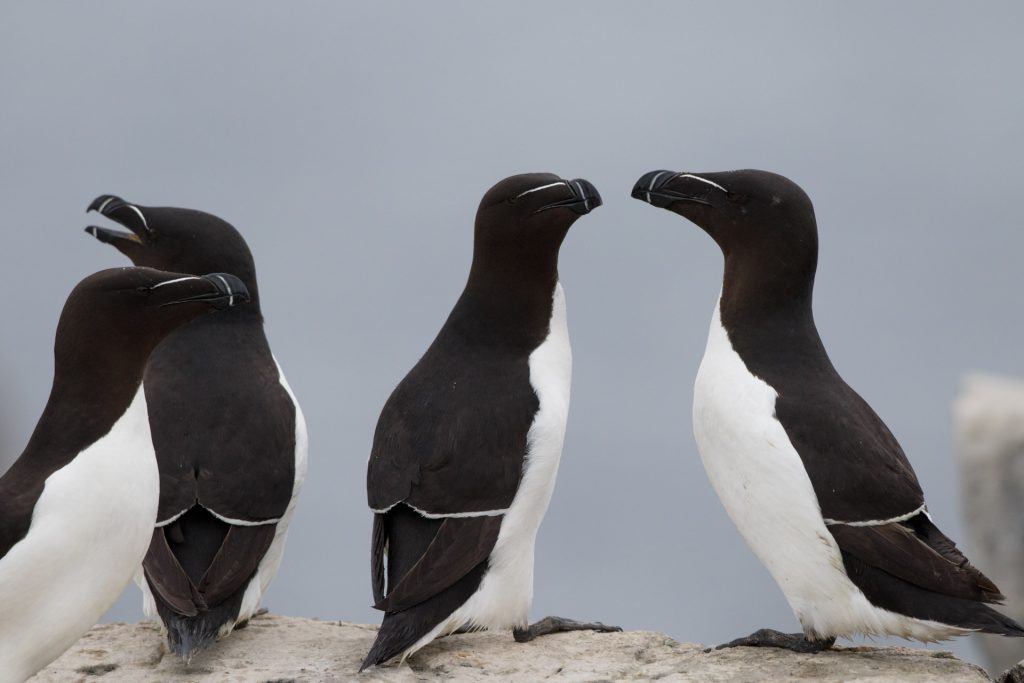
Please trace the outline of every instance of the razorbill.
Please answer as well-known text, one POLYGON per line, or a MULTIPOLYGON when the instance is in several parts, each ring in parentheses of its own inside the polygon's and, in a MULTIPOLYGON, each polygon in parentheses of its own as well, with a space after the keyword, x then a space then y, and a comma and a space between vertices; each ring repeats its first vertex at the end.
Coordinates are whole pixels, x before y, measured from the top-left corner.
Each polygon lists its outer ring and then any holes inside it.
POLYGON ((572 223, 602 204, 596 188, 584 179, 566 180, 545 172, 511 176, 494 185, 483 197, 476 216, 473 258, 467 285, 431 346, 388 398, 377 423, 367 474, 368 502, 374 514, 371 555, 372 585, 376 608, 385 612, 377 638, 361 666, 365 669, 399 655, 404 658, 435 639, 461 629, 511 629, 520 642, 551 631, 584 629, 613 630, 617 628, 553 618, 527 626, 533 590, 533 559, 536 534, 552 494, 562 448, 570 398, 571 358, 564 296, 557 271, 558 251, 572 223))
POLYGON ((682 215, 703 229, 718 243, 725 257, 723 288, 714 310, 706 351, 695 381, 693 412, 694 435, 709 479, 737 529, 780 586, 803 629, 803 634, 785 634, 765 629, 725 645, 768 645, 809 652, 830 648, 836 637, 891 635, 931 642, 974 631, 1024 637, 1022 626, 986 605, 1004 599, 995 585, 979 571, 933 523, 913 469, 893 435, 866 402, 845 383, 831 363, 815 328, 811 303, 818 248, 816 223, 811 201, 799 186, 781 176, 763 171, 745 170, 719 173, 649 172, 639 179, 631 196, 682 215))
POLYGON ((145 614, 163 622, 171 650, 186 658, 250 619, 280 564, 287 530, 306 471, 307 435, 302 412, 269 347, 264 330, 254 263, 246 242, 234 227, 214 215, 189 209, 146 207, 104 194, 88 207, 128 228, 130 232, 91 226, 86 231, 118 249, 138 265, 191 272, 219 270, 235 273, 250 291, 251 304, 218 316, 195 321, 171 334, 154 352, 145 371, 145 387, 161 483, 158 519, 138 582, 143 592, 145 614))
POLYGON ((59 319, 54 348, 54 376, 50 396, 26 448, 0 481, 0 683, 22 682, 56 658, 94 624, 115 601, 131 579, 150 542, 158 501, 158 474, 142 382, 146 360, 159 342, 176 328, 214 309, 242 303, 248 297, 244 285, 232 275, 216 274, 199 277, 144 268, 116 268, 87 277, 72 290, 59 319))

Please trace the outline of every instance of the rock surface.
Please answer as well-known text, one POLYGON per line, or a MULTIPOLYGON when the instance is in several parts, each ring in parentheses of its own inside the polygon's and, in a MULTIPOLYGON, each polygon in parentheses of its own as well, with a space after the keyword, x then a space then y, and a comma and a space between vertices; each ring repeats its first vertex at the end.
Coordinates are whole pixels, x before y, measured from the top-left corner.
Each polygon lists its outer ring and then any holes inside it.
MULTIPOLYGON (((954 410, 955 433, 962 502, 967 534, 964 545, 972 562, 996 583, 1007 598, 1003 612, 1024 623, 1024 532, 1024 449, 1024 382, 985 375, 970 375, 964 379, 954 410)), ((986 658, 990 671, 1003 671, 1024 658, 1024 640, 987 635, 974 636, 986 658)))
POLYGON ((716 682, 751 681, 869 681, 873 683, 931 681, 982 683, 989 680, 982 670, 941 651, 895 648, 844 648, 811 656, 769 649, 745 648, 707 652, 699 645, 678 643, 664 635, 646 631, 603 634, 588 632, 552 635, 524 644, 514 643, 510 634, 484 633, 450 636, 428 646, 404 663, 381 667, 357 674, 358 665, 377 632, 374 626, 267 615, 254 618, 250 625, 193 659, 189 665, 164 653, 162 637, 154 624, 107 624, 94 627, 72 649, 33 679, 32 683, 159 683, 211 682, 239 683, 400 682, 437 681, 537 682, 687 681, 716 682))

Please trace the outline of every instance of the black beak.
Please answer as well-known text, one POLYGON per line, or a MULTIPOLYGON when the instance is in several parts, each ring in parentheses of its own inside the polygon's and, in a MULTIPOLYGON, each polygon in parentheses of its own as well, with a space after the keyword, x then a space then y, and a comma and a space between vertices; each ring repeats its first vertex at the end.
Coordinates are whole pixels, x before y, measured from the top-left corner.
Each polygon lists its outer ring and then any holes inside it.
POLYGON ((679 175, 678 173, 664 170, 647 172, 635 184, 631 194, 633 198, 641 200, 660 208, 667 208, 674 202, 681 201, 695 203, 711 206, 713 205, 704 198, 670 189, 666 187, 670 181, 679 175))
POLYGON ((250 302, 250 295, 244 283, 236 276, 226 273, 212 273, 200 277, 200 279, 205 280, 213 286, 213 290, 189 296, 162 304, 163 306, 193 302, 201 302, 206 303, 218 310, 229 308, 239 304, 250 302))
POLYGON ((118 246, 120 242, 127 241, 139 244, 151 241, 155 235, 148 224, 144 215, 140 208, 113 195, 101 195, 91 202, 86 211, 96 211, 128 228, 130 233, 94 226, 89 226, 84 230, 102 242, 118 246))
POLYGON ((121 231, 90 225, 85 228, 85 231, 93 236, 102 243, 111 244, 116 246, 118 241, 126 241, 138 244, 142 243, 141 239, 133 233, 121 231))
POLYGON ((550 209, 561 208, 568 208, 583 216, 603 204, 602 200, 595 186, 585 179, 575 179, 566 182, 573 195, 573 198, 557 202, 538 208, 534 213, 539 213, 550 209))

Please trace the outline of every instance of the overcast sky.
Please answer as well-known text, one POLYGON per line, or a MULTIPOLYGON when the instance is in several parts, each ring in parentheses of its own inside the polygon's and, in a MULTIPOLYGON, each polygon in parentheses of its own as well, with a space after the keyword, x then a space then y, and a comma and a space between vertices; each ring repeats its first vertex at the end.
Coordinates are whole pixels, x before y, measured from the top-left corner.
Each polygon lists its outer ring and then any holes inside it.
MULTIPOLYGON (((711 239, 681 218, 628 198, 636 177, 651 169, 710 171, 749 167, 780 172, 801 184, 816 204, 821 250, 815 305, 818 328, 837 368, 886 420, 917 470, 936 522, 964 545, 951 442, 950 405, 966 370, 1024 375, 1020 205, 1024 143, 1024 7, 1021 3, 863 2, 460 3, 6 2, 0 12, 0 206, 3 210, 0 442, 9 461, 21 451, 49 394, 54 327, 67 292, 86 274, 127 261, 83 233, 86 205, 103 192, 142 204, 185 206, 218 214, 240 228, 255 254, 269 339, 306 413, 310 435, 310 472, 282 566, 265 602, 276 613, 369 622, 380 619, 370 606, 365 466, 377 415, 386 397, 431 341, 466 282, 476 204, 491 184, 514 172, 545 171, 592 180, 606 204, 572 228, 560 255, 574 356, 573 401, 558 486, 538 540, 534 618, 555 614, 666 632, 678 639, 714 644, 763 627, 798 628, 780 592, 735 531, 705 479, 691 432, 692 387, 721 280, 721 255, 711 239)), ((107 618, 133 620, 141 616, 139 591, 132 586, 107 618)))

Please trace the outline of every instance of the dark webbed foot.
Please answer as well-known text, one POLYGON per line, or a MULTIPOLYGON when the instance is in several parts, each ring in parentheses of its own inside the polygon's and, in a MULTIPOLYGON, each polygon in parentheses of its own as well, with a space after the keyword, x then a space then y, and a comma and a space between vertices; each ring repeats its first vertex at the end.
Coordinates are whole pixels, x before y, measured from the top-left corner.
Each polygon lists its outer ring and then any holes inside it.
POLYGON ((1004 672, 996 679, 996 683, 1024 683, 1024 662, 1021 662, 1004 672))
POLYGON ((821 640, 810 640, 803 633, 789 634, 770 629, 761 629, 746 637, 737 639, 715 647, 715 650, 742 646, 759 647, 773 647, 785 649, 800 653, 815 653, 830 649, 835 643, 835 637, 821 640))
POLYGON ((601 632, 617 632, 623 630, 619 627, 606 625, 599 622, 581 622, 565 618, 548 616, 523 629, 513 629, 514 640, 521 643, 530 641, 540 636, 548 635, 553 633, 586 630, 591 630, 601 632))
POLYGON ((234 630, 241 630, 246 628, 249 624, 250 620, 264 615, 269 613, 269 610, 266 608, 261 608, 255 612, 250 619, 248 619, 239 622, 234 626, 234 630))

